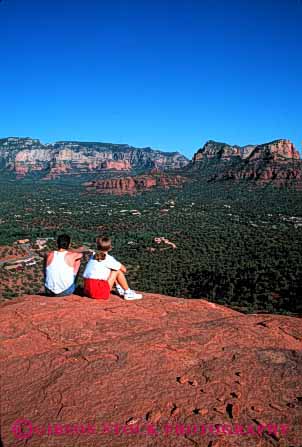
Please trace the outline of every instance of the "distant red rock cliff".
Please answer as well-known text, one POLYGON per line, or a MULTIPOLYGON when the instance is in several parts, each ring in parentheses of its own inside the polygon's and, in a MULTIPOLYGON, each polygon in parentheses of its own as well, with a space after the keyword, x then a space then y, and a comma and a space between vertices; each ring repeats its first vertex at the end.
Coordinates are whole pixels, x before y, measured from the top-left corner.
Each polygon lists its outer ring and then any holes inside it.
POLYGON ((29 174, 38 173, 43 179, 51 179, 65 175, 78 175, 110 170, 149 170, 154 167, 163 170, 170 170, 182 168, 188 164, 189 160, 178 152, 165 152, 148 147, 142 148, 137 148, 124 144, 117 144, 94 142, 63 141, 52 144, 43 144, 38 139, 9 137, 9 138, 0 139, 0 167, 5 170, 15 172, 18 177, 23 177, 29 174))
POLYGON ((228 180, 253 180, 260 185, 269 184, 279 187, 292 187, 296 189, 302 189, 302 163, 299 153, 294 146, 289 140, 277 140, 270 143, 255 146, 251 145, 243 147, 226 145, 227 144, 210 141, 194 155, 191 169, 203 172, 206 177, 211 181, 228 180))
POLYGON ((163 188, 168 189, 172 187, 181 187, 188 179, 179 175, 170 175, 162 173, 160 174, 154 174, 113 178, 101 179, 96 181, 84 183, 88 191, 95 191, 104 194, 134 194, 154 188, 163 188))
POLYGON ((146 293, 142 301, 128 302, 112 295, 108 301, 102 302, 73 295, 66 298, 47 298, 40 296, 28 296, 4 303, 0 307, 1 433, 3 447, 24 446, 99 446, 144 447, 154 445, 162 447, 182 446, 243 447, 300 446, 302 437, 301 418, 302 392, 302 335, 301 318, 272 315, 246 315, 204 300, 184 299, 146 293), (96 432, 53 434, 55 424, 78 426, 90 424, 96 432), (18 426, 15 420, 26 419, 31 425, 18 426), (217 434, 218 426, 227 426, 226 434, 217 434), (38 433, 30 432, 30 427, 39 427, 38 433), (136 427, 140 432, 130 434, 136 427))

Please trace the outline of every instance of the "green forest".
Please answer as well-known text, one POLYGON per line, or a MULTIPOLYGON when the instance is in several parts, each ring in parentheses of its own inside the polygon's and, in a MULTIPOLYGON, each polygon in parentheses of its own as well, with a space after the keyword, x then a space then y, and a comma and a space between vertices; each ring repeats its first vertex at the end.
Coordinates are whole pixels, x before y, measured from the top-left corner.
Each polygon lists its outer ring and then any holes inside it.
MULTIPOLYGON (((32 241, 40 237, 56 238, 62 232, 71 234, 74 247, 85 244, 93 248, 96 235, 111 235, 113 242, 112 254, 128 267, 128 277, 131 287, 137 290, 187 298, 203 298, 247 313, 264 312, 294 315, 302 315, 302 192, 271 187, 256 188, 249 183, 208 183, 196 177, 182 189, 148 191, 136 196, 115 196, 87 193, 81 183, 84 179, 63 179, 49 182, 32 178, 16 181, 8 175, 2 174, 0 181, 0 245, 12 245, 17 239, 28 238, 32 241), (162 242, 158 243, 153 240, 160 237, 165 238, 177 247, 162 242)), ((33 283, 33 292, 42 286, 39 268, 35 267, 27 284, 28 290, 33 283)), ((7 291, 7 297, 18 295, 18 290, 7 291)), ((0 276, 6 280, 9 274, 0 269, 0 276)), ((55 240, 49 240, 48 249, 53 248, 55 240)))

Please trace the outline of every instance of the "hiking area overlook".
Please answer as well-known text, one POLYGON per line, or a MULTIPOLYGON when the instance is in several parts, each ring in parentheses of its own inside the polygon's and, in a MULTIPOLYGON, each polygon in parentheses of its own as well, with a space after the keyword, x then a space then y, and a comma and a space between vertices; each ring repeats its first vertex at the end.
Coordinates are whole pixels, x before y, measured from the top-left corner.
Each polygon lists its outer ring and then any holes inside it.
POLYGON ((108 301, 92 300, 74 295, 63 298, 51 298, 27 295, 1 304, 0 314, 2 390, 2 441, 4 447, 21 446, 63 445, 90 446, 108 445, 116 447, 149 446, 151 442, 161 446, 254 446, 269 447, 276 445, 299 447, 302 434, 300 424, 302 393, 302 334, 301 319, 279 315, 245 314, 204 300, 185 299, 146 293, 143 300, 127 302, 112 294, 108 301), (63 426, 87 424, 95 428, 88 433, 62 433, 56 435, 48 427, 49 422, 63 426), (210 432, 219 424, 231 426, 238 434, 221 436, 210 432), (14 425, 16 420, 25 416, 27 421, 22 430, 14 425), (200 432, 202 424, 208 426, 205 433, 200 432), (245 433, 248 427, 255 433, 245 433), (139 431, 129 434, 137 426, 139 431))

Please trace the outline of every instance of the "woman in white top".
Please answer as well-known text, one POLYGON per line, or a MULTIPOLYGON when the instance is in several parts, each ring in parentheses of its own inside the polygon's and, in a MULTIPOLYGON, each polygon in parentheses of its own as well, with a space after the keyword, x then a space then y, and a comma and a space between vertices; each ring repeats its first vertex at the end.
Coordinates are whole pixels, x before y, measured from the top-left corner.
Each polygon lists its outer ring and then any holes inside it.
POLYGON ((110 293, 115 283, 119 295, 124 297, 125 300, 130 300, 141 299, 142 295, 136 293, 130 289, 124 274, 125 274, 127 270, 125 266, 118 261, 112 256, 107 253, 112 249, 111 239, 106 237, 98 237, 96 241, 97 243, 97 252, 92 255, 87 265, 83 274, 84 280, 84 295, 96 299, 109 299, 110 293))

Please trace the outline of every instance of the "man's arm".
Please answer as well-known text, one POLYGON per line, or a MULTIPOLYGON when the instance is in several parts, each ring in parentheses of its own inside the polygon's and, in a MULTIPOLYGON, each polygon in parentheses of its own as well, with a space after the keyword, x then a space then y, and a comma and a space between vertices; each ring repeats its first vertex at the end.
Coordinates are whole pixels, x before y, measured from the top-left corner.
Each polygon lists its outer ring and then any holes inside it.
POLYGON ((46 267, 50 265, 54 257, 54 252, 52 251, 50 252, 46 254, 45 253, 44 262, 45 270, 46 268, 46 267))
POLYGON ((72 251, 69 251, 67 255, 66 253, 65 260, 66 262, 69 266, 74 267, 75 267, 77 263, 78 262, 82 259, 83 255, 83 253, 76 252, 72 251))
POLYGON ((76 249, 72 249, 74 248, 67 250, 71 253, 90 253, 94 251, 86 247, 82 246, 78 248, 76 249))

